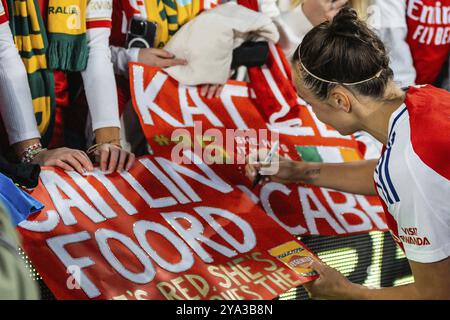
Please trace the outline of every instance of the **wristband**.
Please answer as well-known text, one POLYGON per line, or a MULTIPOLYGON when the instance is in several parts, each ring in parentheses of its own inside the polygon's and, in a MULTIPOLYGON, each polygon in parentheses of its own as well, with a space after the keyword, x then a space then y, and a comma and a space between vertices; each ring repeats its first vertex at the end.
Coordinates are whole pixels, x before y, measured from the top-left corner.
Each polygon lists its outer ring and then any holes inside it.
POLYGON ((86 152, 89 155, 91 155, 97 151, 101 146, 106 145, 108 144, 113 145, 121 149, 122 149, 122 147, 119 139, 116 139, 111 141, 100 143, 98 143, 91 146, 86 152))
POLYGON ((31 163, 36 156, 43 151, 48 150, 44 148, 42 148, 42 144, 40 142, 29 146, 23 151, 21 161, 23 163, 31 163))

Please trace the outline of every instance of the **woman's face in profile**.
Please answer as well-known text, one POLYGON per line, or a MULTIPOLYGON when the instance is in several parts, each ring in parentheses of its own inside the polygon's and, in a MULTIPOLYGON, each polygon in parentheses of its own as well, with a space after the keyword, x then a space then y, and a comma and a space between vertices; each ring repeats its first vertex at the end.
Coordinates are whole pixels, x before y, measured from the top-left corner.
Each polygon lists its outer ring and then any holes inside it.
POLYGON ((333 107, 330 101, 331 98, 324 100, 318 98, 304 83, 299 67, 295 67, 294 80, 299 95, 306 103, 310 105, 313 111, 319 120, 337 130, 340 134, 345 135, 353 134, 356 130, 354 130, 355 124, 351 115, 343 110, 333 107))

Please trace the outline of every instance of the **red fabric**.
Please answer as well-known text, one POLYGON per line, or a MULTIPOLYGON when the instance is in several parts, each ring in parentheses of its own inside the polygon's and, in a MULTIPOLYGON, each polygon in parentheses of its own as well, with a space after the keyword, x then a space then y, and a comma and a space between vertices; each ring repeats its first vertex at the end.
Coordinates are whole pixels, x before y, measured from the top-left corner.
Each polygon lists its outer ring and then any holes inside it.
POLYGON ((1 10, 0 8, 0 24, 2 24, 8 21, 8 10, 6 2, 4 0, 0 0, 1 3, 4 10, 1 10))
POLYGON ((444 14, 446 10, 450 10, 450 0, 423 0, 419 1, 415 0, 408 0, 408 9, 406 14, 408 29, 407 41, 410 47, 417 74, 416 84, 431 84, 435 82, 450 54, 450 16, 444 14), (436 6, 439 2, 440 6, 436 6))
POLYGON ((112 26, 112 22, 109 20, 99 20, 97 21, 88 21, 87 24, 87 29, 102 28, 111 28, 112 26))
POLYGON ((68 108, 69 104, 69 91, 68 93, 69 85, 67 75, 62 71, 56 70, 54 71, 55 85, 55 99, 56 97, 55 120, 53 134, 49 144, 49 148, 58 148, 64 146, 64 111, 68 108))
POLYGON ((134 14, 140 13, 136 11, 129 5, 128 1, 118 0, 113 0, 112 27, 111 35, 110 40, 111 45, 122 47, 125 45, 126 35, 122 32, 122 28, 124 23, 124 15, 126 15, 127 19, 131 18, 134 14))
MULTIPOLYGON (((277 87, 289 106, 289 112, 276 120, 281 122, 286 120, 298 118, 299 111, 298 96, 292 80, 292 76, 289 64, 282 51, 277 44, 271 50, 266 66, 274 83, 270 83, 262 68, 260 67, 253 67, 248 70, 250 81, 250 87, 254 90, 258 107, 265 119, 270 121, 270 117, 281 110, 282 106, 276 96, 274 90, 267 90, 267 88, 272 88, 277 87), (276 53, 281 64, 277 62, 276 53)), ((258 11, 258 4, 257 0, 239 0, 238 3, 248 8, 258 11)))
POLYGON ((445 90, 436 88, 430 85, 419 88, 413 87, 410 88, 406 97, 405 103, 408 109, 411 133, 411 141, 414 151, 425 164, 440 175, 450 180, 450 136, 449 132, 450 120, 450 93, 445 90))
POLYGON ((47 16, 49 0, 38 0, 39 5, 42 17, 45 25, 46 25, 47 21, 48 15, 47 16))

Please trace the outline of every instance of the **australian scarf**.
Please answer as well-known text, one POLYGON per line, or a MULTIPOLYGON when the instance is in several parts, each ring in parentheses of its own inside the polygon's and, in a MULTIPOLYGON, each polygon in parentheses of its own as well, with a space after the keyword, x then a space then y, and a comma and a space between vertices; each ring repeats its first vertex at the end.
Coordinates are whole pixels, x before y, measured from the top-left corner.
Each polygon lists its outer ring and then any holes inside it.
POLYGON ((47 28, 45 27, 39 6, 38 0, 7 0, 10 16, 10 26, 15 39, 15 43, 27 71, 29 84, 31 90, 35 115, 44 146, 48 143, 53 131, 55 108, 55 91, 54 79, 52 70, 75 71, 81 71, 86 68, 88 56, 88 49, 86 37, 86 0, 49 0, 47 28))
POLYGON ((144 3, 145 8, 140 8, 141 14, 146 16, 147 20, 157 23, 157 33, 155 43, 155 47, 163 47, 170 39, 181 27, 199 14, 203 9, 203 0, 186 0, 182 1, 170 0, 145 0, 144 3))

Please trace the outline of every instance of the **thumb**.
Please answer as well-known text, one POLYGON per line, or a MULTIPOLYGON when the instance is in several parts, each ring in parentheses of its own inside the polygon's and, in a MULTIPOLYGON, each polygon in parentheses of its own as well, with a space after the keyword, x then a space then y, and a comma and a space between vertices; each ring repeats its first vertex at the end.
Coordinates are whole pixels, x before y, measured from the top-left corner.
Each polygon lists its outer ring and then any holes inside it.
POLYGON ((314 260, 310 263, 309 267, 315 271, 321 276, 324 274, 325 269, 325 265, 322 263, 316 260, 314 260))

